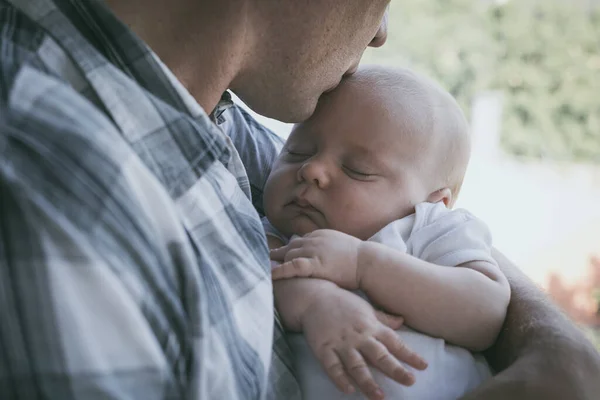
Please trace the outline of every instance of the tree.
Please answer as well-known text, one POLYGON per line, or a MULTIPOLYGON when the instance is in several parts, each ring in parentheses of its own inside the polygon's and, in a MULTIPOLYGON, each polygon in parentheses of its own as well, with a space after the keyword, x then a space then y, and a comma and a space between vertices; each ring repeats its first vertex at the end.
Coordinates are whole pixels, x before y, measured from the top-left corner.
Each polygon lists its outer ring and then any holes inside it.
POLYGON ((506 103, 501 140, 504 149, 515 156, 562 161, 579 161, 600 163, 600 25, 600 13, 597 8, 584 7, 569 1, 547 0, 526 0, 503 2, 486 2, 470 0, 421 0, 417 2, 394 3, 391 8, 389 43, 380 50, 368 52, 366 61, 388 64, 408 65, 440 81, 458 100, 468 115, 473 97, 481 90, 500 90, 505 93, 506 103))

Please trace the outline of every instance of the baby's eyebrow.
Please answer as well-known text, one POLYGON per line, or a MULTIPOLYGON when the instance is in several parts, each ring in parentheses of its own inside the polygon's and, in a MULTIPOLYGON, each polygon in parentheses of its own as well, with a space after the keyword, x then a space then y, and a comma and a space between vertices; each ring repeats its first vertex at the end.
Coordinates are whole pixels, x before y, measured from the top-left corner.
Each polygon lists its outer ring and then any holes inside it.
POLYGON ((359 157, 367 159, 372 159, 377 158, 376 156, 377 152, 372 148, 368 146, 362 145, 358 145, 354 144, 351 148, 353 154, 357 157, 359 157))

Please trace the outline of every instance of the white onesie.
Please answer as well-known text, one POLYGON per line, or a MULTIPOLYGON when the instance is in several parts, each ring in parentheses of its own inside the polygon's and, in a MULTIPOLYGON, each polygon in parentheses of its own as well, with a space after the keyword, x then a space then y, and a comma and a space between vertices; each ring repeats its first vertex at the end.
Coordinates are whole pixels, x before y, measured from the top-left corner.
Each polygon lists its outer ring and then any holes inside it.
MULTIPOLYGON (((497 265, 491 254, 491 235, 486 225, 465 210, 449 210, 441 203, 422 203, 416 206, 414 214, 390 223, 369 240, 386 245, 426 261, 443 266, 453 267, 467 262, 484 261, 497 265)), ((373 375, 388 399, 415 400, 453 400, 459 398, 492 376, 489 367, 481 355, 472 353, 466 349, 448 344, 442 339, 436 338, 414 331, 409 328, 402 328, 396 332, 408 347, 428 362, 428 368, 424 371, 413 370, 417 382, 410 387, 400 385, 372 368, 373 375)), ((294 355, 296 372, 305 400, 364 399, 361 394, 346 395, 340 392, 330 380, 313 354, 302 334, 289 334, 288 339, 294 355)), ((278 232, 264 219, 266 234, 274 236, 287 243, 287 239, 278 232)))

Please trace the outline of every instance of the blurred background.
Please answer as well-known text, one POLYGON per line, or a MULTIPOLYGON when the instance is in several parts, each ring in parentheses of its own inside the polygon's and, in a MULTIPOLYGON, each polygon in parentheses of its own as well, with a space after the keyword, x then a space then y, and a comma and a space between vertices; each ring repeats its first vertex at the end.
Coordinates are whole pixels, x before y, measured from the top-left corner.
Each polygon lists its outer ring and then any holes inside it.
MULTIPOLYGON (((600 0, 421 0, 417 1, 393 1, 390 10, 388 43, 380 49, 368 49, 362 62, 411 67, 437 80, 457 98, 471 122, 474 144, 472 158, 458 206, 469 210, 488 223, 494 237, 494 243, 555 299, 562 308, 585 329, 600 347, 600 0)), ((284 138, 288 135, 291 126, 257 116, 260 120, 284 138)))

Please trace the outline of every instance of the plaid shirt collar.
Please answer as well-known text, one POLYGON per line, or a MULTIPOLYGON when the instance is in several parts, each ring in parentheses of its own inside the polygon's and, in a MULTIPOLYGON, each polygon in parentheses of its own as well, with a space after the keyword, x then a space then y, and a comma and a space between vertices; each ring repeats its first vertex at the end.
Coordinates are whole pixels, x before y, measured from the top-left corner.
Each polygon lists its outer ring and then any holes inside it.
MULTIPOLYGON (((217 160, 227 166, 231 158, 231 150, 221 131, 182 85, 162 63, 149 47, 120 21, 99 1, 79 1, 57 0, 53 2, 63 13, 51 13, 51 18, 39 18, 38 22, 61 44, 90 84, 96 95, 105 106, 107 114, 146 165, 175 198, 186 191, 195 181, 206 166, 217 160), (134 146, 139 134, 138 127, 148 125, 147 119, 155 114, 158 103, 181 113, 179 129, 173 131, 174 142, 180 144, 183 156, 197 156, 197 152, 185 147, 195 143, 201 143, 205 149, 198 160, 186 160, 193 166, 190 172, 188 163, 181 163, 174 159, 166 159, 156 156, 155 152, 161 149, 139 149, 134 146), (144 108, 134 114, 129 112, 128 98, 139 103, 139 98, 145 98, 144 104, 136 104, 137 109, 144 108), (120 96, 114 96, 115 80, 122 82, 120 96), (112 65, 111 69, 95 69, 95 65, 105 65, 107 61, 112 65)), ((44 1, 29 1, 16 5, 31 15, 39 15, 44 12, 44 1)), ((166 121, 172 124, 179 121, 166 121)))

